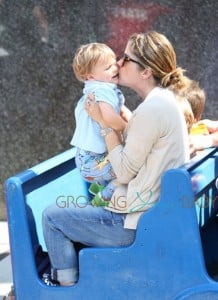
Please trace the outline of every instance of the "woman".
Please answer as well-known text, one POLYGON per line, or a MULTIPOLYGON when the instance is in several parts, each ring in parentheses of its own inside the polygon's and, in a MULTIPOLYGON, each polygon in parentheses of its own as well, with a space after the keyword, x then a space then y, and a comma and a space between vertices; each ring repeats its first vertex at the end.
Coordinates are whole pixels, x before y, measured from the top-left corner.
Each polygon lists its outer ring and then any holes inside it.
POLYGON ((138 221, 142 213, 156 203, 159 197, 161 176, 166 170, 179 167, 188 159, 188 135, 184 117, 176 101, 172 90, 176 92, 187 84, 182 69, 176 67, 176 57, 173 47, 165 36, 156 32, 150 32, 146 34, 135 34, 131 36, 127 44, 124 55, 118 62, 119 70, 119 84, 133 89, 142 99, 142 103, 137 107, 124 132, 122 142, 116 132, 107 126, 102 119, 97 104, 87 101, 86 108, 88 112, 102 127, 101 134, 105 139, 107 146, 110 160, 117 178, 117 186, 108 207, 94 207, 90 204, 81 209, 72 207, 64 209, 60 209, 55 205, 48 207, 43 214, 43 226, 44 236, 52 266, 55 271, 60 285, 74 285, 78 280, 78 265, 74 242, 79 242, 85 245, 99 247, 122 246, 131 244, 134 240, 138 221))

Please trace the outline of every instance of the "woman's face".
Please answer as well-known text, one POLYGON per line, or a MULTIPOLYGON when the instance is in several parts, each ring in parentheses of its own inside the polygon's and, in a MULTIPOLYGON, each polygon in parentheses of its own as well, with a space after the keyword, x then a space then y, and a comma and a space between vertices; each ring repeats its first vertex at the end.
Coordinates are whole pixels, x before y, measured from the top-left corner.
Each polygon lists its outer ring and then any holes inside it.
POLYGON ((139 81, 139 76, 142 70, 139 65, 141 64, 137 61, 137 60, 132 53, 130 43, 127 43, 127 45, 123 56, 117 63, 119 67, 119 80, 118 84, 131 88, 135 90, 138 85, 139 81))

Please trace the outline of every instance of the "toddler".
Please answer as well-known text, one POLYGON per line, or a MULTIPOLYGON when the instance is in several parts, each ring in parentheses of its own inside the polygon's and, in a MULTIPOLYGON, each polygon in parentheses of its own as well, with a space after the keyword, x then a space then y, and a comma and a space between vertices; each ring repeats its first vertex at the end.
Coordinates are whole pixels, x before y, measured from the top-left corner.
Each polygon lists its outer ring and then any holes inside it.
POLYGON ((84 83, 83 95, 77 104, 75 111, 76 127, 73 137, 70 144, 77 147, 76 159, 76 165, 85 180, 92 183, 88 191, 95 196, 92 201, 93 206, 107 206, 114 190, 114 181, 116 176, 108 159, 107 148, 103 137, 108 134, 108 131, 100 129, 99 125, 89 117, 84 108, 84 102, 89 94, 93 94, 98 103, 103 117, 108 127, 116 131, 121 135, 131 115, 131 113, 124 104, 124 97, 121 91, 117 88, 118 78, 118 68, 115 55, 111 48, 102 43, 89 43, 78 48, 74 57, 72 66, 76 78, 84 83))

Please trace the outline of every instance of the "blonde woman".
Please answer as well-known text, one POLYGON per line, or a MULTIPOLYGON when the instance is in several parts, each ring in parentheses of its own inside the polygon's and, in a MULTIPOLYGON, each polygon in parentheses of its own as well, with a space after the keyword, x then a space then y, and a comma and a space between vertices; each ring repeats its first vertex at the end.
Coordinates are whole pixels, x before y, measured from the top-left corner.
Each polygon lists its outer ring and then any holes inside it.
POLYGON ((74 242, 80 242, 85 245, 101 247, 122 246, 129 245, 134 241, 138 222, 141 215, 159 200, 161 176, 166 170, 179 167, 189 159, 188 131, 183 114, 177 102, 173 91, 183 88, 185 83, 182 69, 177 67, 176 56, 172 45, 165 36, 156 32, 150 32, 146 34, 134 34, 130 38, 125 49, 123 57, 118 61, 119 75, 119 84, 133 89, 141 98, 141 102, 132 115, 124 132, 124 140, 121 139, 119 134, 105 122, 98 104, 92 99, 87 99, 85 107, 90 116, 98 122, 105 140, 109 154, 109 159, 117 178, 117 186, 108 207, 95 207, 88 205, 83 209, 75 208, 59 209, 54 205, 47 208, 43 214, 43 222, 44 236, 52 266, 57 274, 56 279, 63 285, 74 285, 78 280, 78 263, 77 256, 74 246, 74 242))

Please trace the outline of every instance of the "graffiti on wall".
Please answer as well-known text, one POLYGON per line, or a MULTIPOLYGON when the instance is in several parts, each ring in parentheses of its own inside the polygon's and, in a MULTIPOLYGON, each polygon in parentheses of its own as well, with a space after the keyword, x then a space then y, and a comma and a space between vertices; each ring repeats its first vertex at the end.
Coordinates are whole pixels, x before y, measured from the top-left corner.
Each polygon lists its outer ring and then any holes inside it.
POLYGON ((119 56, 124 48, 127 40, 130 35, 136 32, 144 32, 153 28, 155 22, 160 15, 166 14, 170 14, 174 11, 169 7, 153 3, 138 3, 131 1, 119 5, 111 7, 109 11, 107 20, 108 24, 108 31, 109 37, 106 42, 119 56))

